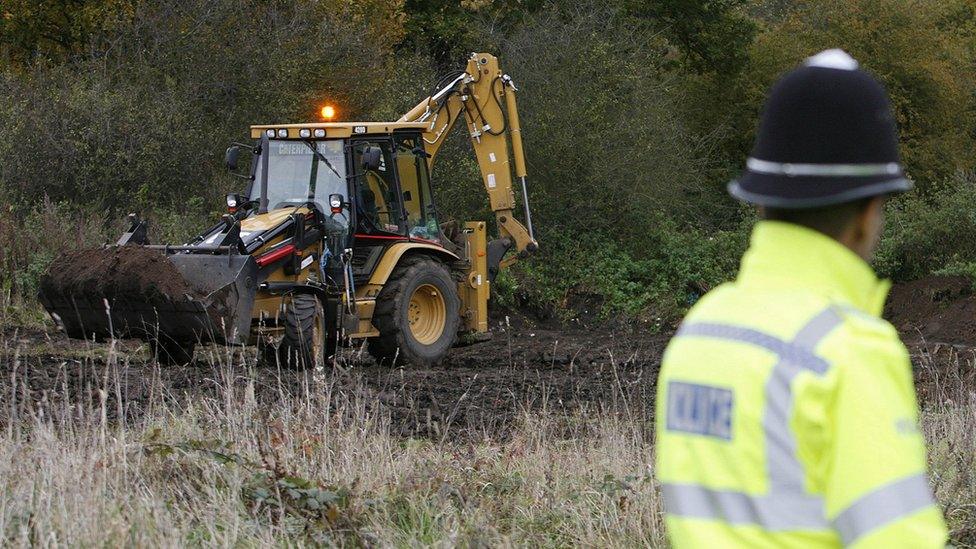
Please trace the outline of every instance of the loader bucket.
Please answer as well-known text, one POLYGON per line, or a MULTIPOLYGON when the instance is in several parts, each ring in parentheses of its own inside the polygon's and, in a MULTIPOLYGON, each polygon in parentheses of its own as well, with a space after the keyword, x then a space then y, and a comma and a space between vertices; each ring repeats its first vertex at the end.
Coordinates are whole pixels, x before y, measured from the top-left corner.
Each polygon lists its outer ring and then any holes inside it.
MULTIPOLYGON (((166 255, 164 251, 150 250, 134 246, 108 248, 105 252, 120 255, 136 253, 145 255, 152 252, 156 268, 141 269, 137 272, 120 272, 118 261, 106 274, 100 271, 83 273, 67 284, 59 285, 48 280, 42 282, 39 298, 46 310, 58 319, 69 337, 102 339, 111 337, 148 339, 163 338, 178 342, 212 342, 232 344, 246 344, 249 338, 251 313, 255 298, 257 270, 256 262, 248 255, 218 255, 183 253, 166 255), (182 279, 168 285, 185 291, 157 291, 156 285, 143 283, 139 291, 124 291, 119 284, 104 284, 87 278, 115 277, 120 279, 159 276, 146 270, 165 271, 170 283, 175 276, 182 279), (161 262, 161 258, 173 265, 176 271, 161 262)), ((56 261, 52 271, 59 268, 56 261)), ((47 279, 55 277, 49 273, 47 279)))

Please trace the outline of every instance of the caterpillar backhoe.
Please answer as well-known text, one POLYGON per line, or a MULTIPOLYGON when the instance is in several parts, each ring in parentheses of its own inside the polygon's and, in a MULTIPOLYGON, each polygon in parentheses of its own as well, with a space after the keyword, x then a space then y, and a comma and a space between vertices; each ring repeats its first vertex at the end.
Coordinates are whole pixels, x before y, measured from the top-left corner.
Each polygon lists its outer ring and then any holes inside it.
MULTIPOLYGON (((149 250, 162 255, 179 273, 186 290, 162 292, 155 285, 135 296, 91 285, 42 285, 41 302, 71 338, 137 337, 147 340, 162 363, 188 363, 196 343, 257 344, 265 357, 301 368, 323 363, 341 345, 366 339, 369 352, 379 361, 429 366, 443 359, 461 334, 479 335, 488 331, 487 308, 491 285, 500 269, 537 250, 526 189, 526 169, 516 104, 516 86, 491 54, 471 54, 466 69, 441 81, 434 92, 395 122, 323 122, 251 126, 251 144, 235 144, 226 150, 225 161, 231 172, 247 181, 246 190, 227 196, 228 212, 218 223, 184 245, 150 245, 145 221, 130 215, 131 227, 111 250, 115 254, 149 250), (489 240, 486 222, 440 223, 429 172, 451 129, 463 119, 495 217, 498 235, 489 240), (525 225, 517 220, 512 161, 521 188, 525 225), (237 174, 240 153, 251 152, 250 173, 237 174)), ((59 269, 87 272, 81 267, 55 263, 49 276, 56 278, 59 269)))

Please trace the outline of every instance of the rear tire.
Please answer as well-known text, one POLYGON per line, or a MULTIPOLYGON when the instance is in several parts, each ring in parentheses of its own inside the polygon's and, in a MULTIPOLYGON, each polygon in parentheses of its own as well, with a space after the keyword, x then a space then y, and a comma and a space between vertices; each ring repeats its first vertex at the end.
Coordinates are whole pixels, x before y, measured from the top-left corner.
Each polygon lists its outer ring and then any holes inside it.
POLYGON ((369 340, 368 351, 380 363, 392 364, 397 361, 423 367, 435 366, 446 356, 455 342, 460 321, 460 301, 457 291, 457 286, 443 262, 426 256, 409 256, 400 262, 377 297, 372 321, 380 332, 380 336, 369 340))
POLYGON ((323 364, 326 356, 326 342, 325 333, 326 327, 324 310, 319 300, 314 296, 306 294, 297 294, 285 300, 285 309, 282 320, 284 330, 282 338, 275 351, 277 358, 282 366, 298 369, 307 369, 323 364))
POLYGON ((195 342, 184 343, 175 341, 168 339, 154 339, 149 341, 150 350, 152 354, 161 365, 174 366, 181 366, 192 362, 195 346, 195 342))

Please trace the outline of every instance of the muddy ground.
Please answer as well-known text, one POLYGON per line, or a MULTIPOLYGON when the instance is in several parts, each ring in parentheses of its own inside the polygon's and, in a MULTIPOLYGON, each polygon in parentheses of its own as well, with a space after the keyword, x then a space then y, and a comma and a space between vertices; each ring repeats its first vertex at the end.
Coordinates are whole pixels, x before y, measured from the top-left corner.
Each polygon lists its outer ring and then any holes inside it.
MULTIPOLYGON (((560 415, 612 413, 649 420, 653 415, 653 397, 658 366, 670 332, 639 323, 617 324, 599 321, 586 305, 567 323, 511 311, 492 315, 492 340, 454 349, 444 365, 426 369, 377 366, 361 348, 346 349, 338 362, 320 373, 302 373, 272 368, 255 368, 254 350, 201 346, 193 363, 184 367, 161 367, 151 361, 147 346, 137 340, 100 344, 68 339, 50 327, 3 327, 0 340, 0 423, 41 414, 82 416, 104 413, 109 420, 139 421, 154 405, 226 400, 231 391, 238 396, 252 390, 257 401, 271 405, 290 398, 301 398, 305 391, 325 391, 348 410, 360 408, 389 419, 392 431, 406 435, 438 436, 463 434, 501 438, 527 410, 560 415)), ((976 357, 976 300, 966 279, 933 277, 894 288, 886 313, 911 349, 920 397, 925 403, 943 399, 946 380, 965 380, 969 387, 976 387, 972 363, 976 357)))
POLYGON ((255 350, 208 346, 199 347, 193 363, 183 367, 161 367, 150 360, 148 346, 136 340, 101 344, 69 339, 52 328, 6 327, 0 335, 0 398, 0 425, 13 416, 26 418, 39 413, 60 414, 69 407, 75 416, 98 414, 104 397, 107 419, 139 420, 154 404, 225 398, 230 387, 238 396, 247 391, 248 378, 254 378, 255 399, 272 404, 286 398, 299 398, 307 390, 328 391, 340 405, 362 406, 389 418, 392 430, 400 434, 434 436, 463 433, 501 437, 525 411, 545 411, 566 415, 600 411, 650 417, 655 376, 668 335, 641 330, 636 326, 593 326, 577 321, 562 324, 511 313, 493 316, 492 340, 455 348, 446 362, 435 368, 376 366, 362 347, 344 349, 340 361, 321 372, 296 372, 285 369, 255 367, 255 350))

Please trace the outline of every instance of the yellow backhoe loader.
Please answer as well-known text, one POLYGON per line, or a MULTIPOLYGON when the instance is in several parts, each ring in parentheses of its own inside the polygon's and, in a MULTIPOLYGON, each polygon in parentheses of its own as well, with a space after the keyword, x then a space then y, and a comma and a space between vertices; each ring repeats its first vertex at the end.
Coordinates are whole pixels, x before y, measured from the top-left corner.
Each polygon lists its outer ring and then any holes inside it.
POLYGON ((320 365, 341 344, 366 338, 369 352, 379 361, 431 365, 443 359, 461 333, 479 334, 488 331, 487 306, 491 285, 499 269, 537 249, 526 190, 526 170, 516 104, 516 86, 491 54, 471 54, 466 69, 441 81, 434 92, 395 122, 321 122, 251 126, 252 144, 236 144, 227 149, 225 162, 236 173, 241 150, 251 152, 250 174, 235 174, 247 180, 247 190, 227 196, 228 213, 214 226, 184 245, 150 245, 144 221, 134 217, 112 253, 152 250, 168 259, 185 282, 185 292, 144 292, 136 297, 105 291, 78 292, 78 288, 104 287, 74 283, 69 289, 53 284, 42 285, 41 302, 71 338, 139 337, 148 340, 162 363, 189 362, 196 343, 258 344, 266 357, 296 366, 320 365), (484 186, 497 223, 498 235, 489 241, 486 223, 442 224, 436 210, 429 171, 452 128, 463 120, 480 167, 484 186), (525 225, 516 219, 512 161, 521 188, 525 225))

